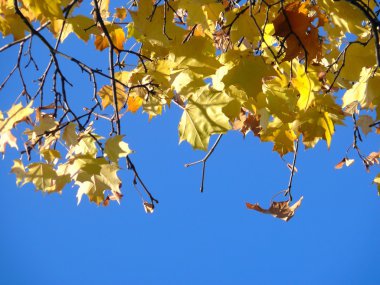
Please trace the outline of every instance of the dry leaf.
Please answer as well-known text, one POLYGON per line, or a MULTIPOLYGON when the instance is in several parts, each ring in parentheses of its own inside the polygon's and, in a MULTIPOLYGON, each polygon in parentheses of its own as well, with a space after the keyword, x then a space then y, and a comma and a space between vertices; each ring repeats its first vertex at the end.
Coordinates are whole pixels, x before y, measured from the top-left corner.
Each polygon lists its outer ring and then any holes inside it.
POLYGON ((345 157, 345 158, 342 159, 339 163, 335 165, 335 169, 341 169, 344 165, 348 167, 353 164, 355 160, 354 159, 350 159, 345 157))
POLYGON ((345 164, 347 167, 348 167, 353 164, 355 160, 353 159, 346 159, 345 164))
POLYGON ((269 209, 264 209, 260 207, 258 203, 254 204, 246 203, 246 207, 249 209, 255 210, 262 213, 266 214, 270 214, 274 217, 281 219, 285 221, 289 221, 294 215, 297 208, 300 207, 303 197, 303 195, 300 199, 291 206, 289 206, 289 200, 280 202, 277 202, 273 201, 269 209))
MULTIPOLYGON (((287 166, 290 171, 292 171, 293 167, 293 165, 289 163, 287 163, 287 166)), ((294 172, 298 172, 298 170, 294 165, 294 172)))
POLYGON ((362 132, 366 135, 372 131, 372 128, 369 126, 374 123, 373 118, 370 116, 366 115, 361 115, 357 121, 357 125, 361 128, 362 132))
POLYGON ((371 152, 367 157, 366 159, 370 166, 374 165, 375 164, 379 164, 379 159, 377 158, 380 158, 380 152, 371 152))
POLYGON ((358 110, 358 106, 359 102, 357 101, 353 101, 344 108, 343 111, 346 116, 350 116, 354 114, 358 114, 359 113, 358 110))
POLYGON ((145 212, 149 214, 153 213, 154 209, 154 205, 150 203, 146 202, 143 203, 143 204, 145 212))
POLYGON ((243 111, 244 112, 240 112, 239 119, 236 119, 233 124, 233 129, 236 130, 240 130, 241 133, 245 136, 250 131, 252 131, 255 136, 259 136, 259 134, 262 128, 261 129, 260 122, 260 117, 252 114, 248 113, 248 115, 243 111))
POLYGON ((335 169, 340 169, 344 166, 346 159, 347 158, 343 158, 339 163, 335 165, 335 169))
POLYGON ((119 205, 120 203, 120 201, 123 196, 123 194, 117 192, 113 192, 113 194, 111 195, 106 195, 108 196, 104 199, 103 204, 103 206, 108 206, 110 201, 112 201, 110 200, 117 201, 119 205))

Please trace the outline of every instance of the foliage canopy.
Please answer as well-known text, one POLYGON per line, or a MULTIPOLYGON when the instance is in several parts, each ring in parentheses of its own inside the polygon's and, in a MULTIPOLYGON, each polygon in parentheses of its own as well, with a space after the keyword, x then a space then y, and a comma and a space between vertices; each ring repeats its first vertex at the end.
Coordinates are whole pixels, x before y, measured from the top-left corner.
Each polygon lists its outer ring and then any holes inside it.
MULTIPOLYGON (((244 137, 251 131, 260 141, 273 143, 273 148, 281 157, 293 152, 293 161, 289 163, 290 179, 287 189, 282 192, 289 200, 282 202, 273 202, 269 210, 247 203, 247 207, 288 221, 300 205, 302 198, 290 207, 292 183, 299 145, 312 148, 323 139, 330 148, 336 125, 343 125, 345 118, 352 118, 354 139, 336 169, 352 165, 354 154, 363 162, 366 169, 377 163, 380 153, 375 151, 367 155, 360 150, 363 134, 380 133, 380 81, 379 2, 374 0, 290 0, 254 0, 244 1, 222 0, 149 0, 129 1, 126 6, 119 5, 119 1, 93 0, 90 5, 80 0, 0 0, 0 31, 7 41, 0 49, 3 57, 10 48, 19 47, 15 65, 0 86, 0 92, 12 77, 18 76, 23 90, 9 109, 0 111, 0 152, 5 153, 8 147, 19 148, 19 135, 25 140, 20 159, 15 160, 11 171, 16 175, 17 184, 33 183, 36 189, 47 193, 62 192, 69 183, 77 185, 78 204, 84 195, 97 204, 108 205, 111 200, 122 200, 121 182, 117 173, 120 169, 120 160, 125 159, 129 170, 134 172, 133 186, 142 186, 147 198, 143 202, 145 210, 150 213, 158 202, 144 184, 130 157, 132 152, 121 132, 121 125, 128 122, 122 117, 128 112, 146 112, 150 119, 162 114, 164 109, 174 106, 183 110, 178 129, 180 142, 187 141, 195 149, 208 151, 210 136, 218 134, 217 140, 202 160, 186 165, 203 164, 201 192, 203 189, 204 169, 208 159, 219 142, 221 136, 229 131, 240 131, 244 137), (88 105, 78 112, 72 105, 70 75, 61 68, 62 61, 70 62, 84 73, 93 90, 88 96, 88 105), (81 41, 93 44, 101 56, 109 57, 107 70, 63 51, 64 40, 74 35, 81 41), (39 70, 38 58, 33 58, 33 40, 40 41, 51 56, 45 69, 39 70), (112 129, 110 135, 98 134, 94 130, 99 121, 107 121, 112 129), (24 72, 35 72, 35 83, 24 80, 24 72), (112 111, 112 115, 104 115, 103 110, 112 111)), ((380 186, 380 174, 373 181, 380 186)))

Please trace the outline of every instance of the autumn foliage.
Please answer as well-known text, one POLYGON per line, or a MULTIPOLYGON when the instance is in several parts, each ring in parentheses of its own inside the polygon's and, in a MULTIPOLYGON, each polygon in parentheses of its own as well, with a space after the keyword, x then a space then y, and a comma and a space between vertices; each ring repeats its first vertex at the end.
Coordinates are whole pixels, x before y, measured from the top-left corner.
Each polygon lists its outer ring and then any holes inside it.
MULTIPOLYGON (((209 150, 204 159, 187 165, 205 164, 223 135, 230 131, 240 131, 244 137, 251 133, 263 142, 270 142, 281 157, 290 154, 290 178, 288 186, 282 193, 287 197, 285 201, 272 203, 269 210, 247 203, 248 208, 289 220, 300 205, 302 198, 292 206, 292 184, 299 147, 312 148, 322 140, 330 147, 336 126, 348 121, 353 127, 353 141, 347 143, 348 149, 336 167, 350 166, 356 159, 361 161, 367 170, 379 161, 380 153, 375 149, 368 155, 359 149, 364 136, 371 132, 377 133, 380 117, 380 78, 379 5, 377 1, 323 0, 291 1, 255 0, 245 1, 221 0, 149 0, 129 1, 127 6, 121 6, 121 1, 95 0, 90 5, 78 0, 0 0, 0 33, 7 39, 0 49, 1 56, 5 57, 8 50, 19 47, 14 69, 9 71, 0 87, 0 92, 11 77, 18 77, 22 89, 14 104, 0 113, 0 152, 5 153, 11 147, 18 149, 21 157, 15 160, 11 171, 16 175, 17 185, 32 183, 36 189, 49 193, 65 191, 68 185, 76 185, 78 204, 84 195, 100 206, 123 198, 119 176, 120 160, 126 161, 129 170, 134 173, 133 187, 139 186, 144 192, 143 206, 150 214, 158 202, 145 185, 132 161, 133 155, 121 131, 121 125, 129 122, 123 118, 125 113, 146 112, 151 120, 169 108, 180 108, 183 113, 178 125, 179 141, 187 141, 194 149, 209 150), (92 91, 83 95, 88 97, 88 106, 78 113, 70 104, 70 75, 63 72, 59 63, 69 61, 82 71, 92 91), (96 61, 85 62, 61 50, 66 38, 76 36, 80 47, 85 42, 95 46, 100 56, 109 58, 109 65, 100 69, 96 61), (36 70, 39 58, 33 58, 33 41, 41 41, 51 58, 47 66, 36 70), (95 131, 98 121, 106 121, 110 124, 111 135, 95 131), (28 83, 22 78, 25 72, 35 72, 36 81, 28 83), (219 135, 215 144, 209 147, 210 135, 219 135), (23 140, 16 136, 16 127, 23 140), (108 80, 108 84, 100 84, 104 79, 108 80), (104 109, 113 114, 104 115, 104 109)), ((380 186, 380 174, 373 181, 380 186)), ((201 191, 203 191, 203 170, 201 191)))

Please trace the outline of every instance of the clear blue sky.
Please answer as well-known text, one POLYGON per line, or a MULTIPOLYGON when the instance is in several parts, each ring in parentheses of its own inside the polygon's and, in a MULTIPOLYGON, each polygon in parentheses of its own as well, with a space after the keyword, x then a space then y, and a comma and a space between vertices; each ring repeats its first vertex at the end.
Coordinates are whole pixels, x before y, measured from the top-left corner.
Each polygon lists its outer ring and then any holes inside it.
MULTIPOLYGON (((79 284, 164 284, 311 284, 380 284, 378 265, 380 261, 380 202, 376 187, 370 183, 380 168, 374 167, 368 175, 358 159, 352 167, 336 171, 334 166, 343 156, 352 139, 352 127, 347 120, 347 128, 339 127, 329 151, 323 141, 314 149, 306 151, 301 146, 293 187, 294 199, 304 196, 303 203, 292 220, 287 223, 269 216, 245 209, 245 202, 259 203, 266 208, 273 194, 287 187, 289 171, 279 156, 271 151, 272 143, 261 143, 250 133, 245 140, 237 132, 225 135, 208 163, 205 192, 199 193, 201 167, 184 168, 183 164, 201 158, 205 153, 192 151, 185 143, 178 146, 177 126, 181 115, 179 108, 166 109, 165 115, 148 122, 146 115, 128 115, 122 125, 122 130, 135 153, 133 159, 144 181, 160 202, 153 215, 145 214, 139 197, 132 185, 132 175, 125 168, 119 172, 123 182, 124 197, 120 206, 114 203, 107 207, 98 207, 84 199, 80 205, 76 205, 76 188, 66 188, 61 195, 46 195, 35 191, 30 184, 17 189, 14 175, 9 174, 13 159, 19 157, 15 149, 7 150, 5 159, 0 161, 0 169, 2 178, 0 216, 0 284, 72 285, 79 284)), ((81 99, 92 94, 86 86, 87 77, 79 73, 76 66, 61 62, 77 88, 69 100, 81 108, 81 99)), ((107 53, 94 51, 91 43, 77 47, 75 36, 65 41, 66 49, 89 63, 96 57, 100 65, 107 62, 107 53)), ((12 80, 0 94, 1 109, 8 109, 20 90, 19 80, 12 80)), ((13 66, 17 47, 0 55, 1 61, 0 69, 3 79, 13 66)), ((367 151, 379 151, 379 139, 370 134, 366 139, 363 148, 367 151)), ((47 51, 35 39, 37 58, 47 51)), ((29 73, 28 80, 36 79, 36 75, 29 73)), ((8 41, 0 38, 0 46, 8 41)), ((42 71, 46 65, 40 64, 42 71)))

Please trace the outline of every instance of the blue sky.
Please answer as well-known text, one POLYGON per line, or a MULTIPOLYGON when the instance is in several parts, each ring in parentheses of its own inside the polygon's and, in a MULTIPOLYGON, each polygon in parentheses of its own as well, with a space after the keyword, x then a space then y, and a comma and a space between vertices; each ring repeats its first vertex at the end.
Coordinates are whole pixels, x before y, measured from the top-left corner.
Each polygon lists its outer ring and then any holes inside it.
MULTIPOLYGON (((298 173, 294 176, 293 193, 295 200, 304 195, 303 202, 292 221, 286 222, 246 209, 245 202, 258 203, 267 208, 272 195, 287 187, 289 171, 278 155, 272 152, 272 143, 261 143, 250 133, 245 140, 236 132, 225 135, 208 163, 204 193, 199 193, 201 165, 185 168, 183 164, 202 158, 205 153, 193 150, 185 143, 178 146, 178 124, 181 114, 179 109, 174 107, 165 111, 164 115, 148 122, 146 114, 128 115, 121 125, 130 147, 136 151, 132 158, 144 181, 160 202, 153 215, 147 215, 144 211, 139 197, 132 185, 132 174, 124 168, 119 173, 123 181, 124 197, 120 206, 114 203, 107 207, 98 207, 84 199, 80 205, 76 205, 76 188, 67 187, 61 195, 46 195, 35 191, 30 184, 17 189, 14 175, 9 174, 12 160, 19 157, 17 151, 12 149, 7 152, 4 160, 0 160, 2 204, 0 210, 0 284, 36 284, 40 285, 95 284, 286 284, 380 284, 378 265, 380 258, 380 203, 376 187, 370 183, 379 170, 376 166, 368 174, 358 159, 351 167, 336 171, 334 166, 344 155, 346 149, 352 141, 352 124, 347 120, 347 127, 339 127, 328 151, 325 142, 320 142, 315 149, 305 151, 301 145, 297 163, 298 173)), ((78 108, 82 108, 82 99, 92 95, 86 84, 87 77, 79 72, 75 66, 60 59, 76 88, 69 99, 78 108)), ((100 65, 107 62, 107 53, 94 51, 91 42, 78 48, 76 39, 72 36, 65 42, 64 49, 87 62, 96 58, 100 65)), ((2 109, 8 109, 21 89, 18 80, 12 80, 0 95, 2 109)), ((0 72, 4 78, 14 64, 17 47, 1 54, 0 72)), ((379 150, 379 139, 370 133, 363 143, 363 149, 367 152, 379 150)), ((43 56, 47 51, 35 41, 35 57, 41 58, 41 71, 49 58, 43 56)), ((29 81, 37 78, 32 71, 26 75, 29 81)), ((8 41, 0 38, 0 46, 8 41)))

